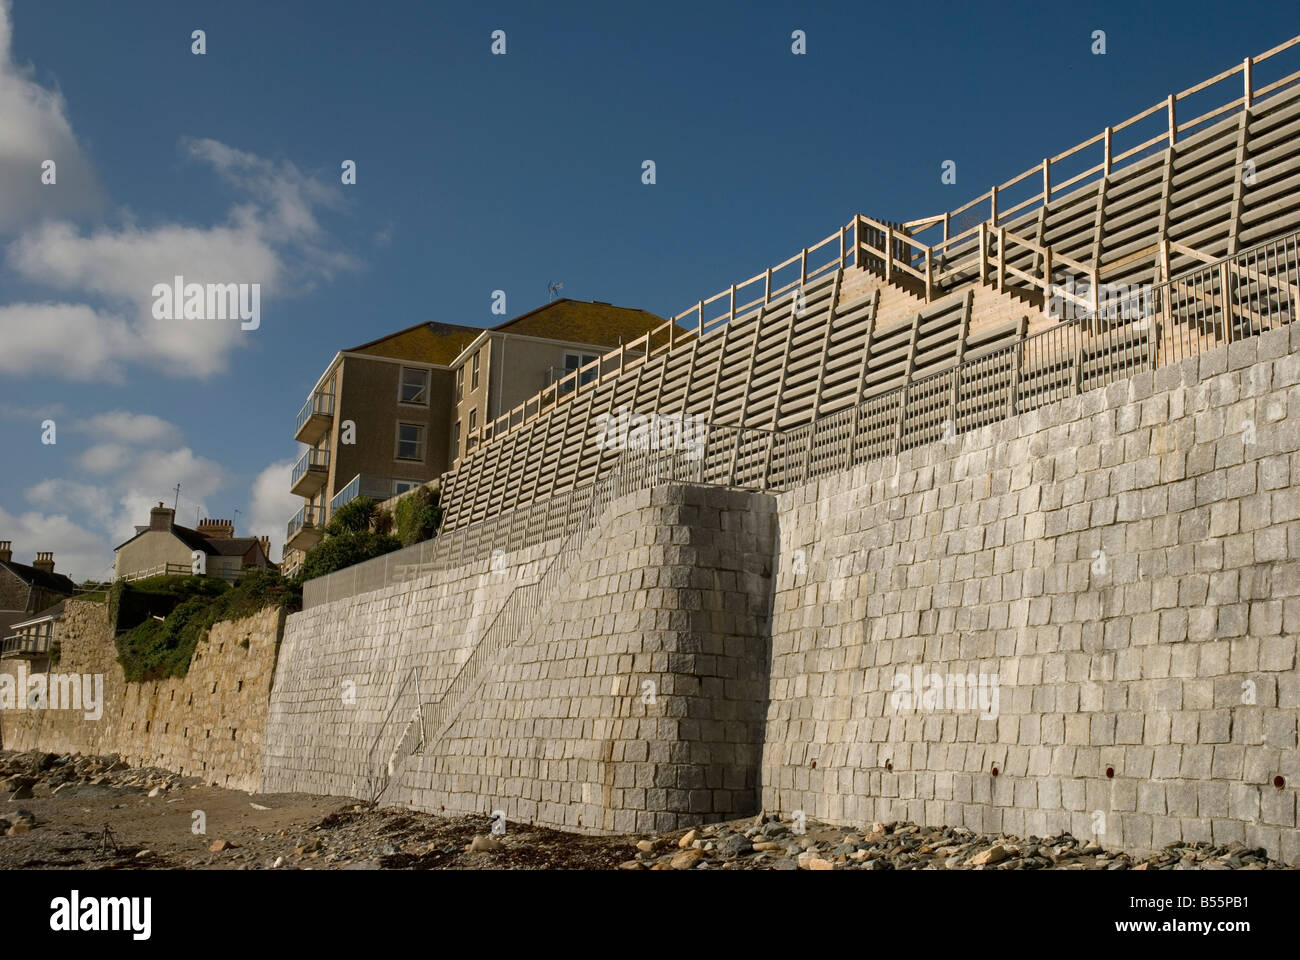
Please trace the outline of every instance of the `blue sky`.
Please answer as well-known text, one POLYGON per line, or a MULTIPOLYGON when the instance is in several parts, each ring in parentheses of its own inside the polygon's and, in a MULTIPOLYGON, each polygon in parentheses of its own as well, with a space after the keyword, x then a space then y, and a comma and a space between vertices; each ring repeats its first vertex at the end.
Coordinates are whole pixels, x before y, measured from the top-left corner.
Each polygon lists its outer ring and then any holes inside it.
POLYGON ((952 209, 1055 152, 1298 32, 1288 4, 1269 3, 923 4, 912 17, 886 4, 243 2, 0 0, 0 451, 0 539, 13 539, 17 560, 54 549, 60 570, 81 577, 108 572, 114 546, 181 482, 181 518, 235 515, 241 533, 269 533, 277 547, 296 501, 286 493, 294 415, 333 352, 424 320, 491 326, 491 291, 506 290, 510 316, 543 304, 552 279, 571 297, 645 308, 666 317, 830 234, 857 213, 904 221, 952 209), (174 275, 262 283, 261 327, 243 333, 235 323, 160 321, 149 316, 151 286, 174 275), (57 183, 40 184, 41 161, 56 159, 57 183), (492 31, 506 31, 506 56, 490 54, 492 31), (357 162, 357 184, 340 183, 342 161, 357 162), (957 185, 940 183, 940 165, 956 161, 957 185), (206 31, 206 54, 191 53, 192 30, 206 31), (806 55, 791 53, 793 30, 806 31, 806 55), (42 420, 55 420, 57 443, 42 444, 42 420), (656 162, 656 184, 640 182, 645 159, 656 162), (1106 55, 1090 51, 1096 29, 1106 31, 1106 55))

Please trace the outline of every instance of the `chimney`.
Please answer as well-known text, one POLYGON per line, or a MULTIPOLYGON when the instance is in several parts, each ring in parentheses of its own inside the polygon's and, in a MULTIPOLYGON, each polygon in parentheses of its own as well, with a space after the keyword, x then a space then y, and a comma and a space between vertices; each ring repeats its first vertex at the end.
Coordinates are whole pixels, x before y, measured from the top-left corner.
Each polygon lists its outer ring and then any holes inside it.
POLYGON ((5 540, 0 542, 0 562, 10 562, 12 559, 11 541, 5 540))
POLYGON ((155 531, 169 532, 173 524, 175 511, 169 508, 165 508, 162 502, 159 502, 158 506, 151 509, 149 530, 155 531))
POLYGON ((258 538, 263 552, 264 557, 268 563, 269 561, 270 547, 269 536, 264 535, 258 538))
POLYGON ((211 539, 218 539, 223 540, 232 539, 234 535, 234 527, 231 521, 205 518, 197 527, 197 532, 201 535, 211 539))
POLYGON ((36 569, 49 574, 53 574, 55 565, 52 552, 38 552, 32 566, 36 569))

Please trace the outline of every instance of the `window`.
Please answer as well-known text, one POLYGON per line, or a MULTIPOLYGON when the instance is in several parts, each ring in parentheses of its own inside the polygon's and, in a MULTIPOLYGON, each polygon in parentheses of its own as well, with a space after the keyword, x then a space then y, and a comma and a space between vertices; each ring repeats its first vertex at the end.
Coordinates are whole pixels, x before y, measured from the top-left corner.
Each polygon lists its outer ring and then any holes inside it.
POLYGON ((480 363, 480 357, 482 348, 473 355, 472 367, 471 390, 477 390, 479 385, 480 363))
POLYGON ((471 436, 475 431, 477 424, 477 410, 470 410, 468 423, 469 433, 471 436))
POLYGON ((401 378, 399 398, 400 403, 428 405, 429 370, 403 367, 401 371, 401 378))
MULTIPOLYGON (((581 368, 593 363, 599 358, 595 355, 571 353, 566 353, 564 360, 564 373, 561 378, 566 377, 581 368)), ((580 377, 581 385, 585 385, 595 380, 599 368, 593 368, 582 373, 580 377)), ((570 383, 561 387, 561 394, 566 394, 572 390, 574 386, 570 383)))
POLYGON ((461 422, 458 418, 454 425, 452 440, 452 458, 455 459, 459 458, 460 448, 461 422))
POLYGON ((394 496, 399 496, 421 485, 418 481, 394 480, 394 496))
POLYGON ((425 428, 422 424, 399 423, 397 431, 397 445, 396 458, 401 460, 424 461, 425 428))
POLYGON ((459 404, 463 398, 464 388, 464 366, 462 365, 456 370, 456 402, 459 404))

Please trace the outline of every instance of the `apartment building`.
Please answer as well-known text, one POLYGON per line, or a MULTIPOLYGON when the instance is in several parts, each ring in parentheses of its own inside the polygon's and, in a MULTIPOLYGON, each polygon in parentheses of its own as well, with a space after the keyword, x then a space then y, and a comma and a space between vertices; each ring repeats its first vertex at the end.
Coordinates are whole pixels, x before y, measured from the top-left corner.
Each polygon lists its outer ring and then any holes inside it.
POLYGON ((566 299, 554 301, 490 329, 429 321, 337 353, 319 378, 298 415, 294 437, 304 447, 290 477, 291 491, 303 499, 303 507, 288 521, 282 567, 290 575, 321 537, 324 525, 336 510, 361 495, 384 501, 438 477, 451 468, 483 424, 579 366, 664 322, 647 311, 566 299))
POLYGON ((582 384, 596 378, 594 363, 599 357, 665 323, 661 318, 644 310, 614 306, 608 303, 577 301, 562 298, 492 328, 481 331, 452 362, 455 385, 454 419, 452 426, 452 465, 474 446, 485 426, 553 383, 580 369, 582 384))

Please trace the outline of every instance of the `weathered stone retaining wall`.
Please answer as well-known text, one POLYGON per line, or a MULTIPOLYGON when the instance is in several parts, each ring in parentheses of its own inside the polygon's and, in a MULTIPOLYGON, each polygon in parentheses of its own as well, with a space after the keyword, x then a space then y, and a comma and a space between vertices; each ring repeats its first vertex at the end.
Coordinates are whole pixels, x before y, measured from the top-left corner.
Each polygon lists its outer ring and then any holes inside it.
MULTIPOLYGON (((0 741, 5 749, 94 754, 119 754, 131 765, 162 767, 215 784, 252 791, 260 785, 265 726, 282 612, 271 608, 243 620, 215 624, 206 640, 198 645, 186 677, 126 684, 116 651, 106 603, 69 600, 55 636, 61 647, 60 662, 49 669, 53 674, 103 676, 103 701, 98 719, 87 717, 85 710, 51 709, 14 709, 0 711, 0 741)), ((17 678, 19 660, 0 661, 1 671, 17 678)))

